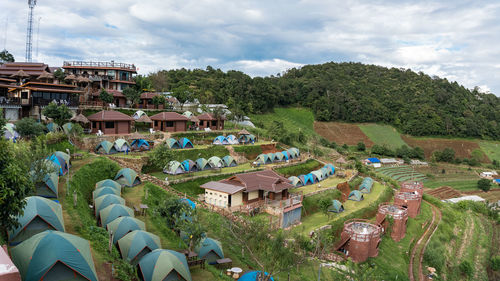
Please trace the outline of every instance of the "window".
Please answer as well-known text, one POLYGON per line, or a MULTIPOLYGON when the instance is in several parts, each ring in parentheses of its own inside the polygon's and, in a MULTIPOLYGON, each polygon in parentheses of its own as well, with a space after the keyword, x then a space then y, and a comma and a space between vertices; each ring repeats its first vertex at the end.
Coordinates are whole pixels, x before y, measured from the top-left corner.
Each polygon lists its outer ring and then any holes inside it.
POLYGON ((174 122, 172 121, 166 121, 166 127, 173 127, 174 126, 174 122))
POLYGON ((114 124, 115 126, 114 122, 105 122, 105 128, 107 129, 111 129, 115 127, 114 124))
POLYGON ((99 127, 98 126, 96 121, 93 121, 92 123, 92 127, 95 128, 99 127))
POLYGON ((158 121, 156 119, 154 122, 154 126, 158 126, 158 121))
POLYGON ((200 119, 199 126, 203 126, 204 122, 205 121, 201 120, 200 119))
POLYGON ((23 99, 27 99, 28 97, 28 92, 26 91, 22 91, 21 94, 21 98, 23 99))
POLYGON ((216 126, 217 125, 217 121, 212 121, 211 123, 213 124, 210 126, 216 126))

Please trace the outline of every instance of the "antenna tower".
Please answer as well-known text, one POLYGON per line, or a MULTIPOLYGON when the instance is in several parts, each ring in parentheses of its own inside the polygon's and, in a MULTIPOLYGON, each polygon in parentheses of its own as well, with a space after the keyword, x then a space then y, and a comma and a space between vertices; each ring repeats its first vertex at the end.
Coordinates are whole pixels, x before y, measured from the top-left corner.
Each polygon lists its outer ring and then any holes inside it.
POLYGON ((32 50, 33 30, 33 16, 34 8, 37 2, 37 0, 28 0, 29 9, 28 22, 27 30, 26 47, 26 53, 25 58, 26 62, 32 62, 32 50))

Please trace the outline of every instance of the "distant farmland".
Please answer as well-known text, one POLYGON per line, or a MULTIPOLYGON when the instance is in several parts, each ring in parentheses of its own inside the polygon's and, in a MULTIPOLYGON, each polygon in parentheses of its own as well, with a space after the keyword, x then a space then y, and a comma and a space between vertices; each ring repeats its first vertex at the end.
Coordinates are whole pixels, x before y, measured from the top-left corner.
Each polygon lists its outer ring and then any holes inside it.
POLYGON ((329 141, 333 141, 338 144, 355 145, 360 142, 364 142, 366 146, 370 147, 374 145, 374 142, 371 141, 356 124, 343 123, 335 122, 314 122, 314 130, 320 135, 329 141))
MULTIPOLYGON (((433 152, 437 150, 441 151, 447 148, 452 148, 455 152, 455 157, 462 158, 470 158, 473 151, 477 149, 482 150, 477 142, 464 140, 445 139, 429 138, 414 138, 402 135, 403 140, 411 146, 413 147, 417 146, 421 147, 424 151, 426 158, 430 158, 433 152)), ((483 162, 489 162, 489 158, 484 157, 483 162)))
POLYGON ((359 127, 361 130, 370 140, 379 145, 385 145, 390 148, 394 150, 406 144, 401 137, 400 133, 393 127, 388 125, 372 124, 360 124, 359 127))

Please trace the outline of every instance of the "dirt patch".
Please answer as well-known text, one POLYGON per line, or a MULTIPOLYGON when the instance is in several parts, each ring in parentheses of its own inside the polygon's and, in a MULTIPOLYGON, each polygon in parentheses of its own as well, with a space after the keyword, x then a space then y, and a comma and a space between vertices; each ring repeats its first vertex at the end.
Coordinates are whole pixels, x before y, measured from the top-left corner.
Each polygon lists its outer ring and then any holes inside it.
POLYGON ((438 188, 427 191, 425 191, 425 193, 441 200, 460 197, 462 196, 460 192, 448 186, 445 186, 438 188))
POLYGON ((314 130, 320 135, 329 141, 333 141, 338 144, 343 145, 341 144, 355 145, 360 142, 364 142, 367 147, 373 146, 374 144, 361 130, 358 126, 354 124, 334 122, 314 122, 314 130))
POLYGON ((278 149, 276 147, 276 143, 272 143, 270 144, 265 144, 261 145, 262 153, 266 154, 269 153, 273 153, 278 152, 278 149))
MULTIPOLYGON (((401 135, 402 139, 409 145, 413 147, 421 147, 424 151, 426 158, 430 158, 434 151, 441 151, 447 148, 452 148, 455 152, 455 157, 462 158, 470 158, 473 151, 480 148, 479 144, 475 142, 471 141, 462 140, 440 139, 416 139, 405 135, 401 135)), ((490 162, 490 161, 485 154, 482 160, 484 162, 490 162)))

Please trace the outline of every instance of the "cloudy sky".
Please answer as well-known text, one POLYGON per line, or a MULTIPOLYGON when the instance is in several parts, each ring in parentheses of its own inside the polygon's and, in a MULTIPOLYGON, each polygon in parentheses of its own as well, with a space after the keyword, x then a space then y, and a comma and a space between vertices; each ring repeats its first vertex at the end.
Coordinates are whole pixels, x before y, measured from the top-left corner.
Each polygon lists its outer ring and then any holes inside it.
MULTIPOLYGON (((352 61, 393 67, 408 68, 456 81, 469 88, 476 86, 500 95, 500 0, 487 1, 473 0, 414 1, 306 0, 302 1, 286 0, 261 1, 227 0, 112 0, 39 0, 35 10, 34 60, 45 62, 53 66, 60 66, 64 60, 110 60, 136 64, 143 74, 162 69, 185 68, 204 68, 208 65, 225 70, 239 69, 255 77, 279 73, 289 68, 332 61, 339 62, 352 61), (36 33, 40 21, 38 40, 36 33)), ((19 60, 24 60, 28 8, 27 1, 0 0, 0 49, 6 48, 19 60)))

